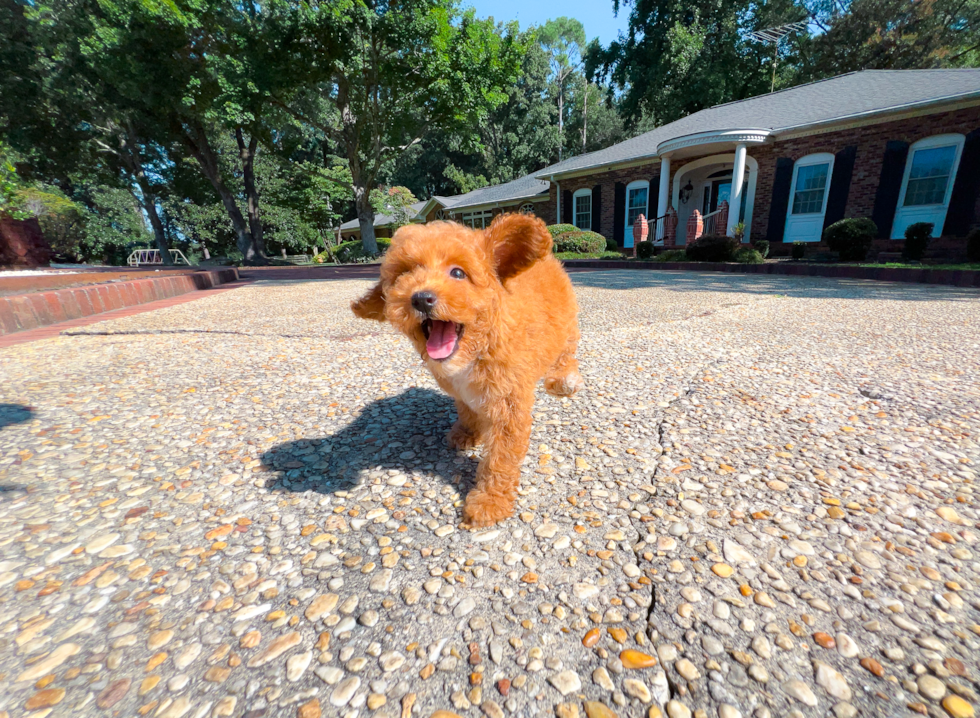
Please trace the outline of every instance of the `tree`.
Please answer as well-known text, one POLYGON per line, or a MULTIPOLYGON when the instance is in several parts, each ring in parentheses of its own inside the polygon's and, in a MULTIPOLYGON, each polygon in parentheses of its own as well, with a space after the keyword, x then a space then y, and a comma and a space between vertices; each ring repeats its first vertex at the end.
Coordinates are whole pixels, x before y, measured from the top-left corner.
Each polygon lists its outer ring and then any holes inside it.
POLYGON ((559 133, 558 160, 562 159, 564 131, 566 83, 581 65, 583 48, 587 45, 584 28, 578 20, 566 16, 547 21, 539 30, 538 34, 541 44, 548 54, 552 71, 552 80, 555 86, 558 105, 558 129, 559 133))
POLYGON ((468 146, 477 145, 474 129, 489 112, 506 100, 505 90, 516 79, 523 50, 512 25, 498 33, 491 21, 477 20, 471 10, 459 16, 453 0, 404 0, 393 2, 352 0, 341 14, 333 8, 323 10, 323 23, 333 28, 339 21, 345 41, 338 61, 310 68, 310 80, 293 93, 279 95, 279 105, 289 111, 298 121, 315 128, 343 149, 351 174, 357 216, 365 252, 378 253, 373 226, 375 211, 369 198, 384 169, 395 164, 400 156, 433 132, 462 135, 468 146))
POLYGON ((381 187, 371 193, 372 206, 377 214, 382 214, 391 218, 390 226, 394 229, 406 225, 415 216, 411 206, 418 201, 408 188, 396 186, 394 187, 381 187))

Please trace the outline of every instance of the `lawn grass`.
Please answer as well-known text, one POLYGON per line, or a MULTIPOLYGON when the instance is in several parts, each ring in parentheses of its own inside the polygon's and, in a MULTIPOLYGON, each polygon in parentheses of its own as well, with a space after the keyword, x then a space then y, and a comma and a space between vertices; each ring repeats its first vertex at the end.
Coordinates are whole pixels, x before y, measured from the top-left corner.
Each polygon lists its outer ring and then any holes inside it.
POLYGON ((963 270, 972 270, 976 271, 980 270, 980 263, 942 264, 928 264, 893 262, 888 263, 837 263, 837 266, 854 266, 878 268, 915 269, 963 270))

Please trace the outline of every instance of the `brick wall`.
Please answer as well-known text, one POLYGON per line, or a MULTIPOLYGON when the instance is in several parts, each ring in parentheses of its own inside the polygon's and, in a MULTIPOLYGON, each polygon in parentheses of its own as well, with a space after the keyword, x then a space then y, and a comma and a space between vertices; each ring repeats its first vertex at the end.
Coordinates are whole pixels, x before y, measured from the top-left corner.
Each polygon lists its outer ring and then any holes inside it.
MULTIPOLYGON (((954 111, 832 132, 748 148, 748 154, 759 163, 751 231, 753 239, 765 238, 768 227, 776 159, 784 156, 796 160, 807 155, 820 152, 836 153, 851 144, 857 149, 845 213, 845 218, 871 216, 880 175, 885 146, 889 140, 902 140, 911 143, 937 134, 954 133, 966 134, 980 128, 980 106, 954 111)), ((615 184, 644 179, 651 182, 651 199, 657 195, 658 187, 654 182, 660 171, 658 163, 563 180, 561 191, 572 191, 601 185, 601 233, 608 238, 613 236, 615 184)), ((672 160, 671 184, 678 168, 706 154, 672 160)), ((553 223, 556 188, 552 183, 549 202, 552 213, 545 221, 553 223)), ((980 222, 980 197, 973 221, 980 222)))

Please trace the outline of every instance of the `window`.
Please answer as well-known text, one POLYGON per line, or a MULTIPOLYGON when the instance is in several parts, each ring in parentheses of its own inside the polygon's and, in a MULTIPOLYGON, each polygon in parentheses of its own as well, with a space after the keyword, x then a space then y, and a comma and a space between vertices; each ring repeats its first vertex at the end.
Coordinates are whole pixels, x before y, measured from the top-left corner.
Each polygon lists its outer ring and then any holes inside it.
POLYGON ((462 215, 462 223, 465 225, 474 229, 483 229, 491 224, 493 215, 491 210, 464 213, 462 215))
POLYGON ((830 162, 826 163, 812 164, 798 167, 792 210, 792 214, 811 214, 822 213, 829 178, 830 162))
POLYGON ((520 206, 519 211, 521 214, 530 215, 535 215, 535 208, 533 203, 526 203, 520 206))
POLYGON ((639 215, 647 216, 649 185, 645 182, 631 183, 627 188, 627 226, 632 227, 639 215))
POLYGON ((592 191, 589 189, 582 189, 575 192, 573 198, 573 223, 578 229, 591 230, 592 214, 592 191))
POLYGON ((435 213, 435 216, 437 220, 441 220, 445 219, 445 210, 441 209, 437 209, 435 213))
POLYGON ((916 142, 909 148, 903 180, 890 235, 892 239, 902 239, 909 224, 924 222, 933 224, 932 236, 939 237, 942 233, 965 138, 962 134, 947 134, 930 137, 916 142))
POLYGON ((955 145, 919 149, 913 152, 903 206, 913 206, 943 204, 957 153, 957 148, 955 145))

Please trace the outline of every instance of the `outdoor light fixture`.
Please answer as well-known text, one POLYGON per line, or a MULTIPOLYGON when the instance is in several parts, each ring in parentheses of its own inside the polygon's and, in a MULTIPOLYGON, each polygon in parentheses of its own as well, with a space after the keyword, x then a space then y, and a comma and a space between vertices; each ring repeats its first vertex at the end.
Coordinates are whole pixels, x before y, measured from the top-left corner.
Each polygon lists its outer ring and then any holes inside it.
POLYGON ((693 192, 694 188, 690 180, 688 180, 687 184, 680 190, 679 199, 682 204, 687 204, 690 199, 693 192))

